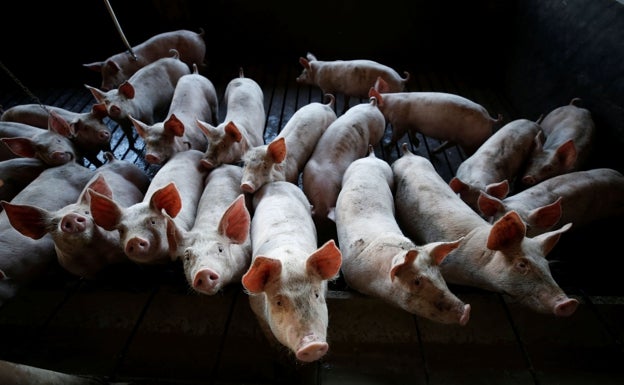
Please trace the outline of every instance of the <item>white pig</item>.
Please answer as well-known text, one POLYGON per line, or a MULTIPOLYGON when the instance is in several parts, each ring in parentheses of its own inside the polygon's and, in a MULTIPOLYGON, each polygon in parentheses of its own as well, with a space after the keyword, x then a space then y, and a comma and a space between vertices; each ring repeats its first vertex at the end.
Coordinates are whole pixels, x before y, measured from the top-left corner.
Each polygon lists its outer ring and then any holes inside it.
POLYGON ((178 226, 169 217, 167 234, 172 253, 183 262, 185 276, 190 287, 197 292, 209 295, 213 295, 230 283, 239 282, 249 267, 251 259, 250 223, 251 217, 245 202, 245 197, 240 189, 241 167, 234 165, 223 164, 213 170, 208 174, 203 192, 198 205, 196 218, 191 231, 186 231, 178 226))
POLYGON ((499 129, 480 146, 475 153, 466 159, 459 165, 455 175, 449 182, 450 187, 474 210, 478 212, 479 208, 477 202, 480 191, 484 191, 491 195, 501 199, 508 195, 516 177, 521 173, 533 148, 534 138, 541 129, 537 123, 526 119, 518 119, 510 122, 499 129))
POLYGON ((312 215, 317 226, 321 226, 329 220, 333 221, 335 204, 339 193, 343 175, 350 163, 357 159, 367 155, 369 145, 376 145, 382 138, 385 128, 384 118, 377 106, 377 101, 374 97, 367 103, 361 103, 351 108, 344 114, 340 116, 330 125, 319 139, 310 158, 304 167, 302 176, 303 190, 312 205, 312 215))
POLYGON ((264 95, 262 89, 253 79, 245 78, 242 67, 239 72, 239 77, 230 81, 226 88, 224 95, 226 106, 226 115, 224 121, 216 127, 208 122, 198 120, 197 123, 209 140, 208 147, 201 162, 209 170, 224 163, 233 164, 240 162, 243 156, 249 148, 264 144, 263 134, 266 116, 264 105, 264 95))
POLYGON ((152 124, 165 115, 169 107, 179 78, 190 73, 189 67, 179 59, 179 54, 175 51, 173 56, 159 59, 143 67, 117 88, 105 92, 89 85, 85 85, 91 92, 97 102, 105 104, 109 117, 121 126, 132 146, 134 145, 133 126, 130 116, 147 124, 152 124))
POLYGON ((339 273, 341 262, 341 254, 334 241, 330 240, 318 248, 315 228, 310 213, 309 203, 300 188, 294 184, 284 181, 274 181, 266 184, 253 195, 254 214, 251 225, 252 253, 252 264, 241 280, 249 296, 250 305, 266 335, 272 341, 277 341, 294 353, 298 361, 309 362, 316 361, 325 355, 329 347, 326 341, 328 322, 328 314, 326 301, 327 281, 336 277, 339 273))
POLYGON ((133 163, 116 159, 111 152, 106 154, 109 161, 106 165, 97 169, 95 174, 83 189, 77 201, 56 210, 50 210, 31 204, 23 204, 5 203, 4 206, 13 226, 24 235, 37 240, 50 233, 53 241, 59 265, 72 274, 82 277, 93 278, 104 268, 109 265, 129 261, 120 246, 118 233, 105 230, 94 223, 89 207, 89 189, 105 195, 126 207, 141 201, 149 183, 149 179, 145 172, 133 163))
POLYGON ((522 179, 523 184, 527 186, 533 185, 548 178, 568 172, 581 170, 586 165, 592 150, 595 136, 595 125, 589 110, 576 106, 580 99, 574 97, 569 105, 558 107, 546 115, 540 123, 543 132, 535 136, 535 147, 531 155, 522 179))
POLYGON ((182 76, 177 82, 167 117, 164 121, 149 125, 131 117, 130 118, 140 137, 144 140, 146 149, 145 160, 151 164, 163 164, 176 152, 192 149, 204 152, 207 148, 207 139, 195 121, 200 120, 217 124, 218 102, 215 88, 212 82, 206 77, 198 73, 196 64, 193 73, 182 76))
POLYGON ((332 107, 334 103, 334 96, 328 94, 330 101, 326 104, 316 102, 305 105, 295 112, 278 135, 268 144, 255 147, 248 150, 244 156, 243 174, 241 180, 241 189, 246 193, 253 193, 266 183, 271 181, 282 180, 298 184, 299 176, 310 157, 318 141, 330 124, 336 120, 336 115, 332 107))
POLYGON ((187 30, 178 30, 161 33, 153 36, 141 43, 132 47, 132 52, 136 55, 135 59, 128 50, 115 54, 103 61, 98 61, 82 65, 91 70, 102 74, 101 90, 108 91, 117 88, 141 68, 161 58, 169 56, 171 48, 180 53, 180 59, 190 67, 194 64, 203 65, 205 58, 206 47, 204 39, 205 34, 202 28, 199 33, 187 30))
POLYGON ((352 288, 364 294, 380 298, 389 304, 440 323, 465 325, 469 319, 471 305, 465 304, 450 291, 440 272, 439 266, 449 252, 457 248, 461 241, 447 242, 435 242, 422 246, 418 246, 403 234, 395 218, 393 193, 394 185, 392 169, 386 161, 376 157, 371 145, 369 156, 354 161, 345 172, 341 189, 336 205, 336 223, 338 239, 342 256, 342 264, 341 269, 346 283, 352 288))
POLYGON ((166 264, 176 257, 171 255, 167 237, 167 224, 166 215, 175 218, 176 224, 186 230, 190 229, 194 222, 198 203, 203 190, 206 170, 198 165, 203 153, 197 150, 187 150, 176 154, 160 168, 152 180, 142 201, 129 207, 124 207, 108 197, 90 190, 90 207, 93 218, 98 225, 109 231, 118 230, 122 247, 130 260, 140 264, 166 264))
POLYGON ((365 59, 347 60, 319 61, 312 53, 307 53, 306 58, 300 56, 299 61, 303 68, 302 72, 295 80, 300 84, 318 86, 323 92, 335 95, 339 93, 344 95, 344 105, 343 114, 348 108, 350 97, 363 98, 369 98, 369 89, 374 86, 376 80, 380 77, 384 79, 388 86, 388 92, 403 92, 411 75, 404 70, 405 79, 401 77, 395 70, 388 66, 374 61, 365 59))
POLYGON ((533 237, 543 233, 567 223, 573 223, 575 229, 581 228, 595 221, 607 218, 620 216, 624 214, 624 177, 619 171, 608 168, 598 168, 589 170, 572 172, 552 177, 509 197, 502 200, 483 193, 478 201, 480 210, 486 217, 496 220, 509 211, 513 210, 517 212, 527 225, 527 235, 533 237))
POLYGON ((526 227, 519 215, 513 210, 492 224, 488 222, 466 204, 440 176, 427 158, 411 153, 404 144, 403 155, 392 164, 396 188, 395 203, 398 221, 406 235, 416 242, 426 242, 457 239, 464 236, 464 241, 444 259, 440 266, 444 278, 448 283, 471 286, 508 295, 513 300, 537 312, 559 316, 569 316, 574 313, 578 305, 578 300, 568 297, 555 281, 551 274, 546 256, 554 247, 562 234, 572 227, 569 223, 559 229, 531 238, 526 237, 526 227))
POLYGON ((389 146, 394 146, 397 142, 406 132, 419 133, 429 137, 445 141, 441 146, 433 150, 434 153, 440 152, 450 145, 456 144, 469 156, 473 154, 482 143, 493 134, 494 126, 503 120, 500 114, 497 119, 492 118, 486 109, 477 103, 459 95, 441 92, 400 92, 396 93, 386 92, 381 80, 371 89, 369 95, 374 96, 378 99, 379 107, 388 123, 392 125, 392 137, 389 146))

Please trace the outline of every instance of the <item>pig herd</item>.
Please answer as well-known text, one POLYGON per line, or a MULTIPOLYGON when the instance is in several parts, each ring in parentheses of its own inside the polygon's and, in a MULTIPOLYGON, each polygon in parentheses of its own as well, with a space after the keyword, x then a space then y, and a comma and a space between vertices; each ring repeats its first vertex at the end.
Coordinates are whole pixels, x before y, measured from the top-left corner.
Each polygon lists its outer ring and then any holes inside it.
POLYGON ((107 266, 118 263, 158 265, 181 262, 188 285, 201 294, 213 295, 227 285, 240 283, 249 297, 250 305, 266 335, 288 348, 302 362, 321 359, 329 348, 326 337, 329 320, 326 303, 327 283, 341 275, 350 288, 439 323, 466 325, 472 307, 453 294, 447 284, 465 285, 501 293, 537 312, 570 317, 579 303, 565 294, 552 277, 546 257, 567 230, 624 212, 624 175, 613 169, 587 169, 596 129, 590 113, 576 98, 536 121, 517 119, 502 125, 503 116, 492 118, 484 107, 458 95, 438 92, 408 92, 405 86, 411 74, 402 77, 390 67, 369 60, 321 61, 310 53, 298 60, 303 68, 296 82, 322 89, 325 100, 300 106, 277 136, 266 144, 263 137, 266 120, 263 89, 242 70, 227 86, 221 101, 211 81, 201 73, 205 52, 203 34, 184 30, 160 34, 135 47, 135 59, 125 52, 84 66, 102 72, 101 87, 87 86, 96 100, 90 112, 76 113, 52 106, 20 105, 4 110, 0 124, 0 306, 56 263, 74 275, 93 279, 107 266), (455 144, 467 155, 448 184, 427 159, 402 146, 402 155, 391 164, 375 155, 374 147, 380 144, 387 124, 393 128, 392 146, 408 132, 416 132, 445 142, 435 153, 455 144), (145 161, 160 167, 152 179, 134 164, 106 152, 112 135, 102 118, 114 119, 132 139, 135 131, 145 142, 145 161), (93 170, 79 164, 82 157, 93 159, 104 150, 106 162, 93 170), (334 228, 336 236, 324 241, 316 234, 327 226, 334 228), (335 96, 345 96, 345 110, 336 115, 335 96), (348 97, 369 99, 349 108, 348 97), (217 120, 219 108, 226 112, 223 122, 217 120))

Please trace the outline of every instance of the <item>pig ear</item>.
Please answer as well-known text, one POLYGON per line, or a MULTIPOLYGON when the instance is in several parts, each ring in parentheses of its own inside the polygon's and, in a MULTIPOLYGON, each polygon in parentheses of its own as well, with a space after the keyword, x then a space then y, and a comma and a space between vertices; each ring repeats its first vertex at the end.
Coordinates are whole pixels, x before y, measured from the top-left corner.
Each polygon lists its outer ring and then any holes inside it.
POLYGON ((95 72, 101 72, 102 67, 104 63, 105 62, 97 61, 99 62, 95 62, 84 64, 83 65, 83 66, 95 72))
POLYGON ((159 212, 164 209, 167 214, 173 218, 180 212, 182 205, 181 198, 178 190, 173 181, 167 185, 155 191, 150 200, 150 207, 159 212))
POLYGON ((516 211, 510 211, 493 224, 487 242, 487 248, 491 250, 501 250, 516 244, 519 244, 525 236, 526 230, 526 226, 516 211))
POLYGON ((576 147, 572 139, 570 139, 559 146, 556 151, 556 155, 564 166, 567 171, 572 168, 577 158, 577 154, 576 147))
POLYGON ((483 191, 479 191, 479 196, 477 202, 478 207, 482 214, 487 217, 494 217, 497 213, 501 213, 506 211, 505 207, 502 201, 499 199, 490 195, 483 191))
POLYGON ((304 67, 304 69, 308 70, 312 69, 310 67, 309 61, 306 58, 300 57, 299 60, 300 64, 304 67))
POLYGON ((109 115, 108 114, 106 107, 104 103, 95 103, 97 104, 93 104, 91 111, 92 115, 98 119, 99 120, 101 120, 109 115))
POLYGON ((502 182, 496 183, 492 183, 486 186, 486 187, 485 191, 492 196, 493 196, 499 199, 503 199, 508 195, 510 188, 509 189, 509 184, 507 180, 503 180, 502 182))
POLYGON ((13 204, 2 200, 2 205, 11 225, 19 232, 23 235, 37 240, 48 234, 47 227, 49 212, 44 209, 29 205, 21 205, 13 204))
POLYGON ((217 129, 213 126, 206 122, 200 121, 202 120, 196 120, 197 125, 202 131, 206 136, 209 140, 214 140, 219 138, 219 133, 217 129))
POLYGON ((172 114, 164 123, 164 125, 165 131, 169 133, 179 137, 183 136, 185 129, 184 124, 174 115, 176 114, 172 114))
POLYGON ((275 279, 281 274, 282 266, 279 260, 257 255, 249 269, 242 277, 242 284, 246 290, 253 294, 256 294, 264 291, 266 285, 270 280, 275 279))
POLYGON ((75 132, 70 124, 57 113, 53 111, 50 111, 48 119, 48 129, 53 132, 55 132, 65 137, 69 138, 75 136, 75 132))
POLYGON ((374 85, 375 89, 380 93, 388 93, 390 90, 388 83, 380 76, 379 75, 374 85))
POLYGON ((534 209, 530 211, 527 217, 529 223, 533 226, 541 228, 546 229, 550 228, 559 222, 561 218, 562 214, 562 197, 559 197, 556 201, 550 204, 534 209))
POLYGON ((374 88, 371 88, 369 91, 369 98, 375 98, 379 107, 383 106, 383 98, 379 92, 374 88))
POLYGON ((100 172, 94 181, 88 185, 87 188, 99 193, 113 200, 113 194, 111 189, 104 177, 100 172))
POLYGON ((281 137, 275 140, 274 140, 268 145, 267 149, 267 153, 272 159, 275 163, 279 163, 283 162, 287 154, 287 150, 285 140, 283 137, 281 137))
POLYGON ((225 126, 225 131, 226 135, 230 136, 235 142, 240 142, 242 139, 242 135, 240 131, 236 125, 233 121, 229 121, 225 126))
POLYGON ((111 199, 93 190, 88 189, 88 193, 90 197, 90 211, 95 223, 101 227, 108 231, 112 231, 119 222, 121 215, 120 207, 111 199))
POLYGON ((327 242, 308 257, 306 264, 307 271, 312 272, 320 276, 324 280, 332 279, 338 275, 340 269, 342 256, 333 239, 327 242))
POLYGON ((12 138, 2 138, 0 139, 12 152, 18 156, 26 158, 36 158, 36 149, 32 142, 29 138, 14 137, 12 138))
POLYGON ((543 144, 545 140, 545 138, 544 134, 542 130, 540 130, 536 135, 534 142, 534 151, 542 151, 543 149, 543 144))
POLYGON ((454 177, 449 181, 449 185, 454 192, 456 193, 460 193, 469 189, 469 186, 458 178, 454 177))
POLYGON ((454 250, 461 245, 464 239, 464 236, 455 241, 443 242, 435 242, 431 244, 432 248, 429 250, 429 254, 436 265, 440 265, 445 258, 454 250))
POLYGON ((94 87, 85 84, 85 86, 91 93, 98 103, 102 103, 105 101, 106 97, 106 93, 94 87))
POLYGON ((147 135, 147 131, 149 130, 149 125, 146 124, 137 119, 133 118, 132 116, 128 115, 129 118, 135 128, 137 132, 141 138, 145 139, 147 135))
POLYGON ((165 218, 167 229, 167 239, 169 246, 169 251, 170 255, 177 257, 177 253, 179 245, 182 244, 185 236, 185 231, 175 223, 171 217, 165 214, 165 218))
POLYGON ((411 250, 401 252, 393 257, 392 263, 390 271, 390 276, 392 282, 403 267, 407 267, 412 265, 418 255, 418 250, 414 249, 409 249, 411 250))
POLYGON ((317 60, 316 56, 309 52, 306 55, 307 60, 311 61, 315 61, 317 60))
POLYGON ((230 205, 223 214, 218 227, 219 234, 221 234, 232 240, 236 244, 243 244, 249 237, 251 217, 245 203, 245 196, 241 193, 230 205))
POLYGON ((567 231, 572 227, 572 223, 567 223, 567 224, 556 230, 541 234, 537 236, 533 237, 533 239, 538 241, 541 245, 544 256, 548 255, 560 239, 561 234, 567 231))
POLYGON ((127 81, 124 81, 119 87, 118 89, 119 93, 123 95, 126 99, 133 99, 135 95, 135 90, 133 86, 127 81))
POLYGON ((120 67, 119 66, 115 61, 111 60, 106 60, 105 63, 105 67, 106 65, 108 72, 109 70, 111 74, 116 74, 120 71, 120 67))

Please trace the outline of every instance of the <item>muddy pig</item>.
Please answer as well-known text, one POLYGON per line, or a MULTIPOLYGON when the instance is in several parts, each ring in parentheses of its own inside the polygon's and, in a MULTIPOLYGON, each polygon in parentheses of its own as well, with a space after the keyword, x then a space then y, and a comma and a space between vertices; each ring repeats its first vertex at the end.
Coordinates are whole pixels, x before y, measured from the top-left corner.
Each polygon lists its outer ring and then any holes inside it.
POLYGON ((325 297, 327 290, 327 281, 336 278, 339 272, 341 263, 341 254, 334 241, 330 240, 318 248, 315 228, 310 213, 309 203, 300 188, 294 184, 284 181, 274 181, 266 184, 253 195, 254 214, 251 225, 252 253, 252 264, 242 279, 242 284, 249 295, 250 305, 268 339, 273 342, 277 341, 294 353, 298 361, 313 362, 324 356, 329 348, 326 338, 329 319, 325 297))

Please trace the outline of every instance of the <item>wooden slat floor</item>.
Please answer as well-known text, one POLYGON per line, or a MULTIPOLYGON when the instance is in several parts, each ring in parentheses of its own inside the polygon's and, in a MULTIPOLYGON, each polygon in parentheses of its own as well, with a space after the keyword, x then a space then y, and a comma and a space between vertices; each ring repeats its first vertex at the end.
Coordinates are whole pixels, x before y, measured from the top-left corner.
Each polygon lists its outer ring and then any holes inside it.
MULTIPOLYGON (((592 245, 606 242, 605 223, 596 225, 594 231, 564 235, 552 254, 562 262, 552 265, 553 276, 566 292, 582 302, 574 316, 562 319, 531 312, 501 295, 464 287, 450 286, 457 295, 472 306, 471 321, 464 327, 437 324, 349 290, 341 279, 331 283, 328 303, 330 318, 328 337, 331 351, 320 361, 308 364, 297 363, 283 348, 270 345, 260 330, 241 285, 233 285, 213 297, 194 294, 186 284, 179 265, 163 267, 128 266, 111 268, 94 281, 75 278, 58 268, 22 291, 0 309, 0 359, 66 373, 78 374, 108 382, 157 385, 174 384, 489 384, 624 384, 624 288, 614 268, 617 248, 605 246, 614 252, 598 255, 592 245)), ((300 70, 297 66, 269 70, 249 66, 244 72, 263 87, 267 112, 265 140, 270 141, 300 106, 322 99, 319 89, 298 86, 294 80, 300 70)), ((448 74, 415 73, 409 90, 430 90, 457 93, 483 105, 493 114, 502 113, 507 121, 522 117, 497 90, 448 74)), ((87 111, 94 101, 86 88, 31 88, 42 102, 76 111, 87 111)), ((433 156, 430 151, 440 142, 418 135, 420 145, 406 137, 413 152, 428 157, 445 180, 449 180, 465 156, 455 147, 433 156)), ((153 175, 157 169, 142 160, 142 141, 137 137, 137 150, 131 150, 121 129, 111 121, 107 122, 113 131, 112 152, 119 158, 131 160, 153 175)), ((4 108, 33 101, 22 92, 0 92, 0 103, 4 108)), ((208 76, 214 83, 221 98, 228 81, 237 75, 237 68, 228 73, 208 76)), ((399 149, 377 145, 376 153, 391 163, 399 156, 399 149)), ((344 101, 338 96, 336 110, 341 112, 344 101)), ((389 141, 391 130, 389 126, 383 141, 389 141)))

